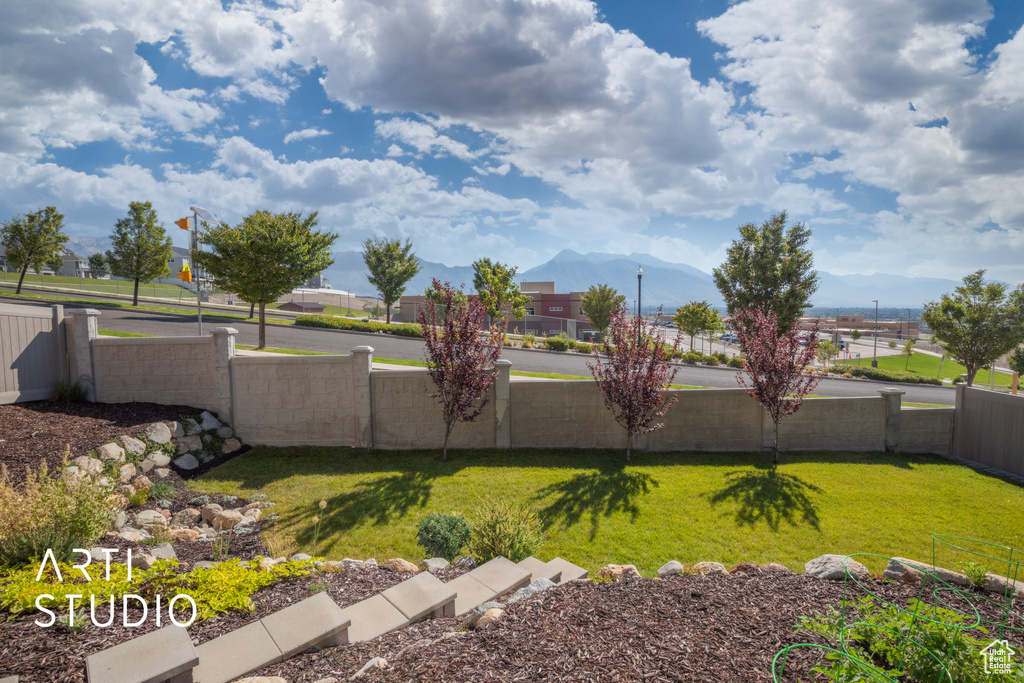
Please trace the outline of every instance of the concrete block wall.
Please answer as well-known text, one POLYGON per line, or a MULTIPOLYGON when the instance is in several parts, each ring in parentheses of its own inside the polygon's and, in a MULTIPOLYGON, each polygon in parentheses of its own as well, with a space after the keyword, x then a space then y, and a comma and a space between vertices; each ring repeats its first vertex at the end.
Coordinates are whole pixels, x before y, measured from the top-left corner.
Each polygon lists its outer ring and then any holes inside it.
MULTIPOLYGON (((783 418, 780 423, 779 436, 780 449, 789 451, 810 450, 886 451, 886 400, 882 397, 858 397, 854 398, 821 398, 805 400, 797 413, 783 418)), ((766 414, 763 421, 764 448, 772 448, 774 436, 774 423, 766 414)))
POLYGON ((901 438, 896 451, 900 452, 928 453, 944 455, 950 453, 953 421, 955 407, 947 408, 903 408, 901 412, 901 438))
POLYGON ((234 429, 241 440, 247 444, 349 446, 357 445, 356 402, 365 398, 357 398, 354 378, 356 362, 354 355, 332 356, 279 356, 235 357, 231 364, 234 429))
POLYGON ((654 451, 685 450, 724 451, 756 451, 761 450, 762 409, 741 389, 677 390, 678 400, 659 421, 665 425, 662 429, 648 434, 646 438, 648 449, 654 451))
POLYGON ((219 400, 214 354, 214 337, 134 338, 113 338, 93 339, 91 343, 96 400, 103 403, 142 402, 194 406, 222 414, 224 407, 219 400))
MULTIPOLYGON (((439 400, 430 396, 434 391, 434 386, 425 368, 395 371, 372 371, 371 376, 373 447, 384 449, 405 449, 440 448, 444 441, 444 427, 439 400)), ((471 423, 460 422, 455 425, 450 438, 449 448, 496 448, 496 414, 495 390, 492 386, 484 412, 471 423)))
POLYGON ((614 419, 611 412, 605 407, 596 383, 585 381, 517 381, 511 385, 511 409, 512 423, 511 444, 513 448, 625 448, 625 431, 614 419))

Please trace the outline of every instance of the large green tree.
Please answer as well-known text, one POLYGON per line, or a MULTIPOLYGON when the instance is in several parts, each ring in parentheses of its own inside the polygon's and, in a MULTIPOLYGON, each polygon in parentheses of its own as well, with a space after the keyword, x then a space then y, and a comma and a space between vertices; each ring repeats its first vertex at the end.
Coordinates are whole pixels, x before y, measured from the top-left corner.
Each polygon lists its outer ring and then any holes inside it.
POLYGON ((493 318, 500 319, 502 327, 506 330, 510 319, 522 319, 525 314, 525 307, 532 300, 529 296, 522 293, 519 286, 514 280, 518 266, 511 266, 498 262, 492 262, 488 257, 473 262, 474 276, 473 285, 481 302, 485 306, 487 314, 493 318))
POLYGON ((619 295, 616 289, 605 284, 590 286, 587 292, 583 294, 581 301, 581 308, 593 328, 600 333, 604 333, 608 328, 612 320, 613 314, 617 308, 624 305, 626 299, 625 295, 619 295))
POLYGON ((6 253, 5 258, 7 262, 21 270, 15 294, 20 294, 24 278, 30 266, 38 273, 49 262, 59 258, 65 244, 69 238, 62 230, 63 215, 57 212, 56 208, 51 206, 36 211, 23 216, 18 216, 0 227, 0 243, 4 246, 6 253))
POLYGON ((678 308, 673 318, 679 329, 690 337, 690 351, 694 350, 694 337, 699 333, 716 331, 721 325, 716 309, 711 308, 706 301, 693 302, 678 308))
POLYGON ((238 295, 242 300, 259 305, 259 325, 258 348, 265 348, 265 307, 332 264, 331 248, 338 234, 314 229, 318 226, 317 211, 305 216, 300 212, 273 213, 261 210, 247 216, 235 228, 227 224, 205 225, 199 236, 199 241, 210 246, 210 251, 197 251, 192 254, 193 261, 213 278, 218 287, 238 295))
POLYGON ((726 262, 713 270, 714 280, 725 301, 731 317, 741 310, 770 310, 776 313, 780 331, 788 331, 810 304, 809 299, 818 287, 817 273, 813 269, 813 254, 806 247, 812 232, 802 223, 797 223, 786 229, 787 214, 783 210, 758 226, 750 222, 739 227, 740 238, 733 241, 727 252, 726 262))
POLYGON ((1009 293, 1005 284, 997 282, 986 283, 983 278, 985 270, 981 269, 965 277, 952 294, 944 294, 939 301, 926 303, 921 319, 932 331, 934 339, 955 359, 967 368, 967 385, 971 386, 978 370, 992 363, 1002 355, 1011 351, 1024 340, 1024 284, 1009 293))
POLYGON ((113 275, 134 281, 133 306, 137 306, 139 285, 169 275, 170 271, 168 263, 173 256, 171 238, 167 236, 164 227, 157 222, 157 214, 150 202, 131 202, 127 216, 117 221, 111 237, 112 247, 105 255, 109 270, 113 275))
POLYGON ((412 244, 407 239, 404 246, 398 238, 391 240, 383 238, 369 238, 363 242, 363 259, 370 273, 368 277, 369 282, 376 287, 387 309, 386 322, 390 324, 391 308, 392 304, 399 300, 405 290, 405 286, 420 270, 419 261, 412 251, 412 244))

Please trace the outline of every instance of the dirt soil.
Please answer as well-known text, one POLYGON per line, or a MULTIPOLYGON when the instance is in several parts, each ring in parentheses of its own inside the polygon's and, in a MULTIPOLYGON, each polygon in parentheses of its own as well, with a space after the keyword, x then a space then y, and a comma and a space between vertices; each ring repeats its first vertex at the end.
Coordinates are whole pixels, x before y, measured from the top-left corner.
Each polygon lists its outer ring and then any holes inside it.
MULTIPOLYGON (((513 604, 501 620, 481 631, 468 631, 458 618, 425 621, 370 641, 301 655, 249 675, 280 676, 290 683, 311 682, 330 677, 346 680, 374 657, 383 657, 388 664, 361 677, 371 681, 690 681, 722 683, 772 682, 772 661, 778 651, 793 643, 826 643, 810 632, 794 632, 798 617, 820 613, 843 604, 844 584, 748 565, 740 565, 727 574, 688 574, 664 579, 633 578, 610 582, 575 581, 513 604)), ((64 404, 44 402, 0 407, 0 460, 14 471, 46 461, 55 467, 67 445, 78 456, 124 434, 138 434, 150 421, 175 420, 199 413, 195 408, 146 404, 64 404)), ((13 616, 0 610, 0 678, 19 674, 21 683, 85 681, 85 657, 155 629, 152 617, 139 627, 88 627, 73 634, 60 627, 42 628, 33 623, 39 613, 13 616)), ((253 612, 235 612, 192 625, 188 632, 197 645, 324 590, 342 609, 410 577, 379 568, 313 573, 283 582, 253 594, 253 612)), ((784 681, 827 680, 809 671, 818 659, 814 650, 802 649, 788 659, 784 681)), ((872 579, 865 585, 876 594, 901 605, 918 594, 919 586, 872 579)), ((233 538, 231 555, 247 559, 266 552, 257 536, 233 538)), ((1006 637, 1019 653, 1024 646, 1024 620, 1014 615, 1006 637)), ((174 547, 185 564, 209 557, 208 545, 195 551, 178 544, 174 547)), ((172 474, 180 492, 172 510, 181 509, 195 493, 184 491, 183 480, 172 474)), ((972 600, 989 619, 998 620, 998 608, 981 600, 972 600)), ((437 573, 444 582, 465 570, 452 568, 437 573)), ((1019 599, 1012 608, 1019 616, 1024 610, 1019 599)), ((100 608, 96 618, 103 622, 107 613, 100 608)), ((994 636, 974 633, 986 642, 994 636)))

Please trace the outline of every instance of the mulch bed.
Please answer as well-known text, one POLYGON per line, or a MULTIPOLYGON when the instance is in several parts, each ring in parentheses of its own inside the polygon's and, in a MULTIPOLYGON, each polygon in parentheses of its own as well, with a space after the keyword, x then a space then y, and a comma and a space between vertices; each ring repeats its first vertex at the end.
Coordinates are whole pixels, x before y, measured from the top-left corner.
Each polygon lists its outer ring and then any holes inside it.
MULTIPOLYGON (((501 621, 482 631, 463 631, 461 618, 425 621, 368 642, 304 654, 250 675, 278 675, 291 683, 310 682, 333 676, 346 681, 370 659, 383 656, 389 666, 369 672, 362 678, 372 681, 687 681, 725 683, 772 681, 772 658, 788 644, 826 642, 811 633, 792 630, 799 616, 822 612, 842 604, 844 584, 748 566, 730 575, 686 575, 664 579, 625 579, 613 583, 573 582, 512 605, 501 621)), ((150 422, 197 415, 195 408, 146 404, 70 404, 46 402, 0 407, 0 459, 12 472, 46 461, 54 472, 67 445, 78 456, 124 434, 138 434, 150 422)), ((14 617, 0 612, 0 678, 17 673, 23 683, 84 681, 85 656, 156 629, 152 615, 142 626, 125 628, 117 621, 109 628, 89 626, 75 634, 60 627, 42 628, 34 624, 36 613, 14 617)), ((378 567, 312 574, 282 582, 253 594, 254 612, 235 612, 192 625, 188 632, 198 645, 324 590, 343 608, 409 578, 378 567)), ((785 680, 822 680, 810 673, 815 653, 797 650, 788 661, 785 680)), ((917 595, 917 586, 871 580, 868 585, 878 596, 900 603, 917 595)), ((256 536, 234 536, 231 555, 248 559, 267 552, 256 536)), ((184 564, 210 558, 208 544, 178 543, 174 548, 184 564)), ((180 477, 171 475, 180 492, 171 510, 183 508, 195 494, 184 490, 180 477)), ((1023 631, 1007 632, 1012 646, 1024 648, 1023 631)), ((452 568, 437 573, 445 582, 465 571, 452 568)), ((131 544, 108 537, 99 544, 124 548, 131 544)), ((996 620, 996 607, 982 603, 983 613, 996 620)), ((100 608, 96 617, 103 621, 107 612, 100 608)), ((1024 611, 1017 600, 1016 613, 1024 611)))

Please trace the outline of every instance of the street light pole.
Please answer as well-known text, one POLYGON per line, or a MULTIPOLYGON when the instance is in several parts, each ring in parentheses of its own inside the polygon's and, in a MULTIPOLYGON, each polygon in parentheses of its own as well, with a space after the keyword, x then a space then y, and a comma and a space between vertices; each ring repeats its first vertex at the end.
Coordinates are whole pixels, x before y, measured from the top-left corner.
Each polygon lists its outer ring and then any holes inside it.
POLYGON ((637 272, 638 284, 637 314, 639 318, 637 344, 641 344, 642 328, 642 299, 641 284, 643 271, 642 270, 642 266, 638 266, 637 272))
MULTIPOLYGON (((207 222, 215 222, 215 218, 205 209, 197 206, 190 206, 190 210, 194 212, 194 232, 191 242, 191 248, 195 251, 199 250, 198 235, 199 220, 201 219, 207 222)), ((199 337, 203 335, 202 328, 201 289, 201 271, 197 268, 196 273, 198 324, 199 337)))
POLYGON ((873 300, 873 303, 875 303, 876 309, 875 315, 874 334, 874 346, 872 364, 872 368, 877 368, 877 352, 878 308, 878 300, 873 300))

